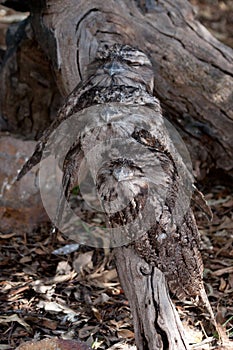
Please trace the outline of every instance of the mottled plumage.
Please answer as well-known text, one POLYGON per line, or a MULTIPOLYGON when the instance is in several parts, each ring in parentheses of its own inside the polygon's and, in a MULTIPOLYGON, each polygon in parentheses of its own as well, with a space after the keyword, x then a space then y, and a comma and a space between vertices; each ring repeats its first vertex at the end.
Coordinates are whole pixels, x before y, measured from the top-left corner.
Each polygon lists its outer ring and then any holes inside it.
MULTIPOLYGON (((47 141, 51 134, 62 122, 77 112, 95 105, 99 106, 95 118, 96 125, 101 122, 102 115, 100 109, 111 111, 104 125, 78 131, 76 139, 66 156, 63 167, 64 172, 63 183, 65 195, 68 199, 70 191, 78 181, 77 176, 80 164, 85 155, 97 145, 106 140, 127 140, 125 148, 112 142, 107 150, 112 157, 108 157, 99 169, 95 170, 95 182, 98 194, 106 214, 107 223, 109 228, 121 228, 122 234, 129 235, 134 239, 133 244, 138 254, 150 264, 156 266, 164 272, 171 291, 180 297, 205 295, 202 279, 203 265, 199 249, 200 237, 192 211, 189 207, 193 178, 176 149, 165 126, 159 102, 152 94, 153 90, 153 73, 150 61, 144 53, 127 45, 116 45, 112 47, 104 47, 99 51, 97 59, 89 68, 86 80, 80 83, 68 97, 57 118, 45 132, 38 144, 34 153, 25 165, 20 173, 19 178, 39 162, 47 141), (138 115, 143 115, 142 121, 138 122, 138 115)), ((200 205, 210 214, 203 198, 196 190, 200 205)), ((97 163, 94 155, 90 158, 94 169, 97 163)), ((87 109, 87 121, 90 116, 87 109)), ((62 212, 62 200, 59 207, 62 212)))
POLYGON ((30 170, 35 165, 40 162, 46 143, 52 132, 66 119, 73 114, 89 106, 109 102, 116 102, 130 104, 130 103, 145 104, 155 103, 156 99, 152 96, 153 86, 153 71, 150 62, 145 54, 139 50, 134 49, 127 45, 116 45, 110 48, 105 47, 99 50, 96 61, 90 65, 89 73, 87 79, 80 82, 67 98, 60 110, 57 117, 49 127, 45 131, 38 143, 32 156, 24 166, 18 176, 18 180, 30 170))

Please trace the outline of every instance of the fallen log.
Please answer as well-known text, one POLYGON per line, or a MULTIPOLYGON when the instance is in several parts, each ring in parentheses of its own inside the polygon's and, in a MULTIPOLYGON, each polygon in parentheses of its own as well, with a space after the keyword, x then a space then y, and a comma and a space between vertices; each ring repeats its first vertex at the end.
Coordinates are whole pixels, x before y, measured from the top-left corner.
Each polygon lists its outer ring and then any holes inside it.
POLYGON ((58 116, 39 141, 34 153, 17 176, 20 180, 34 165, 41 161, 42 180, 41 193, 44 205, 53 223, 65 234, 75 236, 79 243, 99 247, 114 247, 117 267, 122 284, 130 303, 133 314, 137 349, 188 349, 181 322, 171 302, 167 287, 180 298, 189 297, 200 297, 209 311, 213 322, 214 316, 204 289, 202 278, 203 266, 199 249, 200 238, 192 211, 189 207, 193 188, 193 179, 189 169, 176 148, 162 114, 158 99, 153 96, 153 79, 150 61, 144 53, 127 45, 116 44, 110 47, 105 46, 99 48, 96 61, 90 66, 90 76, 75 88, 68 97, 58 116), (79 231, 80 218, 75 218, 70 209, 68 201, 72 188, 79 185, 83 198, 91 198, 93 191, 97 194, 92 203, 99 201, 99 207, 106 216, 107 230, 101 230, 99 237, 91 226, 84 238, 79 231), (63 168, 63 175, 60 184, 60 194, 51 206, 51 187, 57 188, 57 183, 52 183, 50 178, 57 179, 58 175, 50 173, 48 168, 55 169, 63 168))

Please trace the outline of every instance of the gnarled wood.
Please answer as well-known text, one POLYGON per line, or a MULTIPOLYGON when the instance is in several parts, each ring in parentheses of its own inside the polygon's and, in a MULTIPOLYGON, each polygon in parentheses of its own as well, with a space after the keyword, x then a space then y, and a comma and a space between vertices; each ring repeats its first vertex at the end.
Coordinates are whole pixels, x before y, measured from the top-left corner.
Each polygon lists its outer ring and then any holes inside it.
POLYGON ((178 315, 171 301, 164 277, 160 270, 145 263, 145 261, 138 256, 132 246, 128 247, 121 247, 115 249, 116 264, 121 284, 128 298, 130 305, 133 317, 136 343, 139 350, 152 349, 187 350, 189 347, 185 339, 183 328, 178 315))
MULTIPOLYGON (((128 44, 141 49, 149 55, 153 65, 155 76, 155 93, 160 99, 165 115, 179 128, 189 148, 194 165, 196 161, 201 164, 197 168, 197 177, 202 178, 210 168, 221 169, 233 175, 233 146, 232 142, 233 118, 233 80, 232 76, 233 66, 232 49, 223 45, 212 36, 200 23, 195 20, 195 14, 187 0, 177 0, 173 2, 162 0, 158 2, 154 1, 122 0, 104 2, 100 0, 59 1, 51 0, 32 0, 27 2, 26 9, 31 8, 33 28, 38 42, 51 62, 57 77, 57 84, 63 95, 67 95, 85 75, 87 64, 93 60, 100 43, 115 43, 128 44)), ((20 6, 20 0, 7 1, 1 0, 4 4, 25 10, 25 1, 20 6)), ((41 108, 44 120, 48 105, 41 108)), ((24 133, 31 136, 36 134, 31 133, 29 125, 24 133)), ((12 118, 10 109, 5 114, 6 118, 12 118)), ((4 93, 1 97, 0 104, 4 104, 4 93)), ((46 102, 51 106, 51 98, 46 102)), ((35 100, 38 94, 33 93, 35 100)))
MULTIPOLYGON (((192 175, 175 148, 161 112, 159 101, 152 94, 153 86, 151 62, 144 53, 127 45, 114 44, 112 47, 100 48, 95 62, 90 70, 88 78, 78 85, 68 97, 56 119, 41 138, 32 157, 27 161, 19 175, 19 179, 42 159, 42 153, 47 158, 58 152, 58 164, 63 164, 63 179, 61 185, 60 197, 56 198, 58 210, 49 215, 62 232, 69 235, 78 231, 79 220, 71 214, 66 202, 73 187, 78 184, 83 188, 83 182, 87 184, 88 193, 81 191, 84 199, 86 195, 99 203, 106 217, 107 228, 99 237, 91 230, 86 240, 80 236, 79 243, 91 244, 96 237, 96 246, 128 247, 116 249, 119 274, 126 285, 126 296, 133 302, 132 306, 135 317, 136 342, 139 349, 186 349, 181 323, 171 304, 166 288, 164 274, 170 289, 180 297, 200 296, 210 309, 212 320, 214 318, 205 293, 202 278, 203 266, 199 250, 199 235, 192 212, 186 209, 190 203, 192 188, 192 175), (88 180, 79 181, 82 171, 89 173, 88 180), (128 266, 123 262, 121 253, 127 252, 128 266), (132 292, 135 288, 136 297, 132 299, 132 292), (92 195, 96 190, 98 194, 97 199, 92 195), (145 279, 143 275, 151 277, 145 279)), ((51 188, 49 184, 45 183, 43 188, 51 188)))
MULTIPOLYGON (((163 0, 158 2, 122 0, 116 2, 112 0, 105 2, 98 0, 74 1, 45 1, 43 6, 37 2, 37 10, 33 16, 33 26, 39 43, 53 63, 59 87, 63 94, 69 93, 85 75, 87 64, 93 60, 99 43, 123 43, 139 48, 148 54, 153 64, 155 76, 155 86, 154 90, 161 102, 166 115, 182 130, 185 140, 190 147, 192 159, 200 161, 203 168, 219 167, 232 174, 233 162, 233 146, 232 141, 233 119, 233 80, 232 76, 233 66, 232 50, 219 42, 201 25, 195 20, 194 13, 190 4, 184 0, 178 0, 171 2, 163 0)), ((34 7, 36 2, 31 2, 34 7)))

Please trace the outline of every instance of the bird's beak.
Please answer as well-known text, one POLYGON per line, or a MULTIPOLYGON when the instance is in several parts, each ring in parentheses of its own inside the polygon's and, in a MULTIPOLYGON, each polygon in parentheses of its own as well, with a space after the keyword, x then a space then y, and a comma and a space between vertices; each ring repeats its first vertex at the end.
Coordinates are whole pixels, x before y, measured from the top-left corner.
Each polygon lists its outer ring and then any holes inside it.
POLYGON ((134 173, 133 172, 133 171, 128 168, 124 166, 120 166, 115 169, 114 168, 113 175, 118 182, 124 181, 132 179, 134 173))
POLYGON ((122 73, 125 69, 122 66, 122 65, 114 60, 111 61, 111 62, 104 65, 104 72, 110 75, 110 76, 114 76, 113 75, 122 73))

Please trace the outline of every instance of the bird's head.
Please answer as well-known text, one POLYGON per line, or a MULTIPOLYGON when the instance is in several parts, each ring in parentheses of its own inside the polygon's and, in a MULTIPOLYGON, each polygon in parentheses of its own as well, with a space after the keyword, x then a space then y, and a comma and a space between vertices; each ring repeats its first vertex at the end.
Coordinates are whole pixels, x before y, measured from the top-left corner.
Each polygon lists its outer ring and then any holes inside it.
POLYGON ((139 50, 128 45, 115 44, 115 45, 108 47, 107 46, 101 47, 97 53, 97 59, 94 63, 90 65, 89 73, 93 74, 93 85, 104 86, 104 87, 109 86, 122 85, 140 88, 152 95, 154 83, 152 65, 146 54, 139 50))

